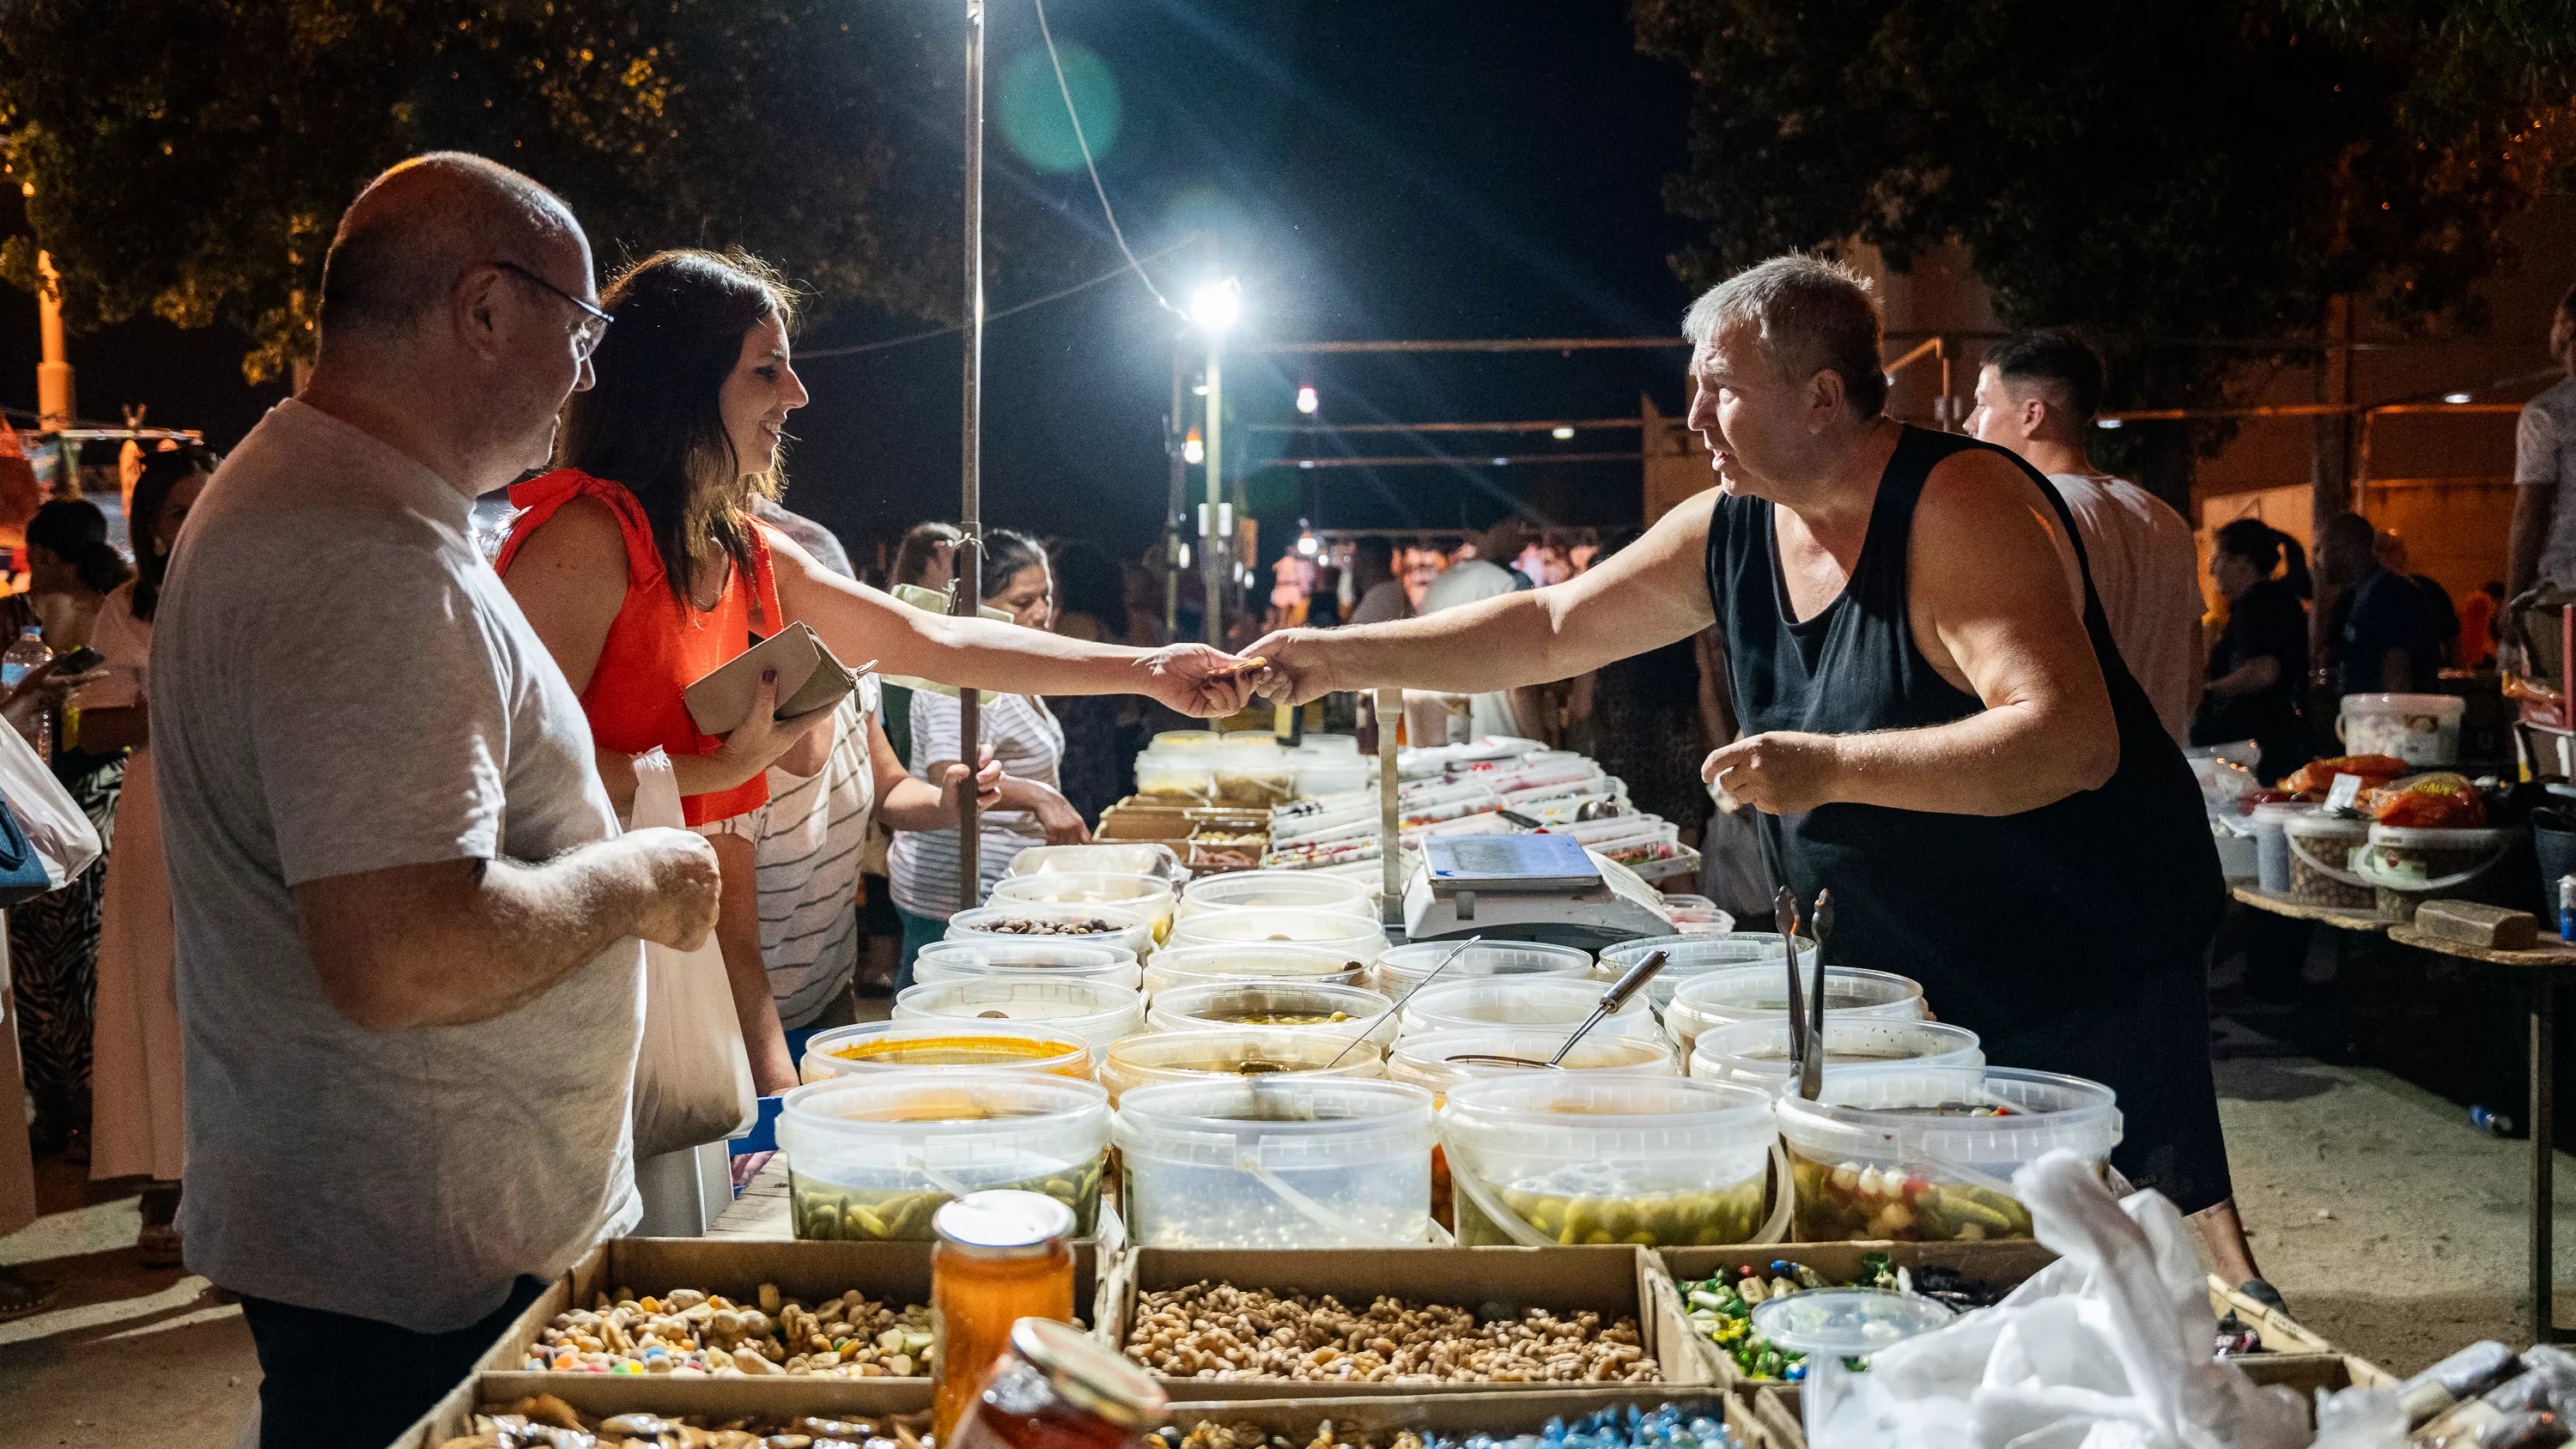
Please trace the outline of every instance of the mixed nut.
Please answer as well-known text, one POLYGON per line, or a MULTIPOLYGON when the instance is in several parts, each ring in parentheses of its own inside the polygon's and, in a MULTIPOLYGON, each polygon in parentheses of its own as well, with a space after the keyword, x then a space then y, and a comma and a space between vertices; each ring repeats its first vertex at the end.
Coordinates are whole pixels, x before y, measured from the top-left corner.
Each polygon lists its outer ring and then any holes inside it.
POLYGON ((689 1449, 925 1449, 929 1442, 929 1414, 843 1420, 804 1415, 779 1415, 727 1418, 705 1415, 671 1416, 632 1412, 600 1418, 583 1415, 553 1395, 536 1395, 505 1406, 488 1406, 474 1417, 474 1433, 446 1440, 439 1449, 648 1449, 687 1445, 689 1449))
POLYGON ((1333 1381, 1647 1382, 1660 1379, 1660 1366, 1645 1354, 1636 1320, 1586 1310, 1562 1317, 1541 1308, 1482 1321, 1470 1310, 1379 1295, 1364 1311, 1354 1312, 1331 1295, 1281 1295, 1204 1280, 1185 1287, 1140 1294, 1124 1352, 1153 1373, 1185 1378, 1333 1381))
POLYGON ((737 1305, 723 1296, 685 1288, 639 1297, 629 1289, 598 1295, 592 1308, 559 1313, 531 1347, 525 1367, 531 1371, 737 1376, 781 1374, 847 1377, 910 1377, 930 1374, 934 1338, 929 1309, 918 1305, 896 1310, 855 1289, 810 1307, 783 1297, 776 1284, 762 1284, 753 1304, 737 1305))

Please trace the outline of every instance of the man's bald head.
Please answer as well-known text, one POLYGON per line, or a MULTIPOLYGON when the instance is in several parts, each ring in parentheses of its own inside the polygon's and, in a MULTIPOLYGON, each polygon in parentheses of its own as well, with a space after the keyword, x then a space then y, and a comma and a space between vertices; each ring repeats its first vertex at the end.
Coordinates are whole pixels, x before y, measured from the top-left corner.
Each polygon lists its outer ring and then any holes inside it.
POLYGON ((335 338, 397 340, 410 336, 423 319, 441 305, 462 271, 504 260, 538 270, 560 285, 578 286, 573 278, 553 274, 587 264, 586 240, 576 219, 560 198, 525 175, 486 159, 461 152, 437 152, 406 160, 375 178, 345 212, 326 260, 320 322, 323 345, 335 338))

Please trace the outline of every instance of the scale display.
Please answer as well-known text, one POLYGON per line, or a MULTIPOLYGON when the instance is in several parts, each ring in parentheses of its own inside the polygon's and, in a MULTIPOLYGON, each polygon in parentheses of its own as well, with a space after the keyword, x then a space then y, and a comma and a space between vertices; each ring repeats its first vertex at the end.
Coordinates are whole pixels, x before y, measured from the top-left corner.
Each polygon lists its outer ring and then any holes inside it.
POLYGON ((1544 833, 1506 836, 1430 836, 1424 842, 1430 874, 1437 885, 1449 888, 1499 888, 1523 890, 1574 890, 1599 887, 1600 873, 1579 842, 1568 836, 1544 833))

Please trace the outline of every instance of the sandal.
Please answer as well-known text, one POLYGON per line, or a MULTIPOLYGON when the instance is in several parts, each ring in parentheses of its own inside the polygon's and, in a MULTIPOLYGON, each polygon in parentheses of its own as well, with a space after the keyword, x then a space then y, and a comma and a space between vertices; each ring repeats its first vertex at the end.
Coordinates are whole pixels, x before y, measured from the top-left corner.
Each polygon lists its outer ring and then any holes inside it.
POLYGON ((56 1299, 56 1291, 52 1287, 28 1278, 10 1268, 0 1266, 0 1322, 24 1317, 48 1308, 56 1299))
POLYGON ((137 1243, 140 1265, 148 1269, 176 1269, 184 1267, 183 1242, 179 1231, 173 1224, 145 1225, 140 1231, 137 1243))

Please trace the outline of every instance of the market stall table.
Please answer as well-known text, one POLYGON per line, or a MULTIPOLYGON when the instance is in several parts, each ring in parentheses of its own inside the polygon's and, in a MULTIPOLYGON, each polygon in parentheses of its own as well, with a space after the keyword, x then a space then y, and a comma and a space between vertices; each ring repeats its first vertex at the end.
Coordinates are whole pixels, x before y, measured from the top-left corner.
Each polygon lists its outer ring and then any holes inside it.
POLYGON ((2396 944, 2465 960, 2512 968, 2523 974, 2529 1019, 2530 1205, 2531 1338, 2535 1344, 2576 1340, 2576 1329, 2559 1326, 2554 1315, 2554 1050, 2560 972, 2576 968, 2576 945, 2549 943, 2532 950, 2500 950, 2448 940, 2407 925, 2388 926, 2387 937, 2396 944))
POLYGON ((2327 906, 2300 902, 2283 893, 2270 891, 2239 881, 2230 883, 2230 893, 2235 900, 2251 908, 2286 918, 2320 923, 2342 930, 2367 934, 2378 934, 2389 930, 2389 923, 2379 918, 2375 910, 2359 908, 2327 906))

